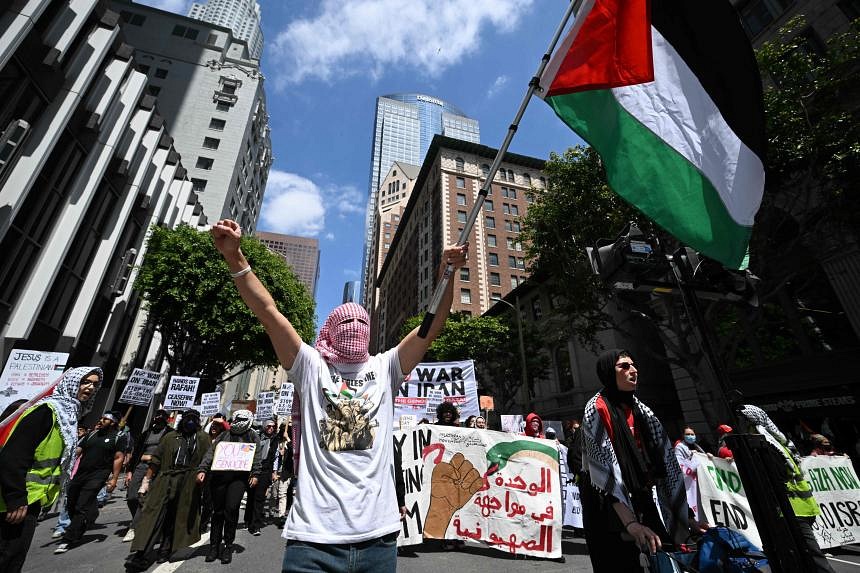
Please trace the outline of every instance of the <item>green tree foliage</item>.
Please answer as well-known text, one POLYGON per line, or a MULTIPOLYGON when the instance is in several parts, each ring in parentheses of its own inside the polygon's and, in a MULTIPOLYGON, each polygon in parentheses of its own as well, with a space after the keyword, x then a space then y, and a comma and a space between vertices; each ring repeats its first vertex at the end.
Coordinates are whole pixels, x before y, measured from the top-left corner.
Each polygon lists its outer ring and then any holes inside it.
MULTIPOLYGON (((433 342, 424 357, 424 361, 453 361, 471 359, 475 361, 476 374, 479 385, 494 396, 497 410, 504 413, 509 411, 518 397, 522 384, 521 366, 517 327, 511 324, 507 317, 484 316, 472 317, 464 313, 455 312, 449 316, 441 333, 433 342)), ((540 350, 542 346, 538 333, 524 323, 524 335, 529 383, 532 388, 535 380, 545 376, 550 361, 540 350)), ((423 313, 407 320, 401 328, 401 339, 422 323, 423 313)))
MULTIPOLYGON (((552 153, 545 169, 549 186, 544 190, 531 192, 532 202, 523 223, 522 239, 527 246, 527 255, 532 273, 551 277, 548 286, 560 304, 559 313, 575 319, 570 325, 580 342, 589 347, 595 348, 597 332, 612 326, 604 309, 608 293, 606 287, 593 272, 585 248, 593 246, 598 239, 615 237, 629 221, 636 220, 647 231, 647 221, 643 215, 613 192, 608 186, 603 166, 598 153, 590 147, 577 146, 567 150, 563 155, 552 153)), ((570 332, 560 332, 559 336, 567 336, 570 332)))
MULTIPOLYGON (((183 225, 173 230, 161 227, 152 227, 146 253, 134 286, 142 293, 151 324, 161 333, 163 351, 173 373, 198 376, 214 381, 220 380, 228 370, 240 365, 275 366, 277 360, 270 342, 261 324, 242 301, 230 275, 228 267, 215 248, 210 234, 183 225)), ((314 302, 284 260, 251 237, 242 237, 242 248, 256 275, 269 290, 280 310, 291 322, 304 341, 313 340, 315 327, 314 302)))

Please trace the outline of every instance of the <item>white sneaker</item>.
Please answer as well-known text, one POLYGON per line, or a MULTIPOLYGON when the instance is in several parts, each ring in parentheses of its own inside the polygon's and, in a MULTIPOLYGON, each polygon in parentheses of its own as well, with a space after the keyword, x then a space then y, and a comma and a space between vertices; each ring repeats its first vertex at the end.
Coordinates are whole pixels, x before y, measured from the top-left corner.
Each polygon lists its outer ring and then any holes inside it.
POLYGON ((125 535, 122 540, 123 543, 133 541, 135 537, 135 530, 130 528, 125 535))
POLYGON ((59 529, 55 529, 52 534, 52 538, 59 538, 63 536, 64 535, 64 531, 59 529))
POLYGON ((69 544, 67 543, 61 543, 61 544, 57 546, 53 552, 55 554, 62 554, 68 551, 69 549, 69 544))

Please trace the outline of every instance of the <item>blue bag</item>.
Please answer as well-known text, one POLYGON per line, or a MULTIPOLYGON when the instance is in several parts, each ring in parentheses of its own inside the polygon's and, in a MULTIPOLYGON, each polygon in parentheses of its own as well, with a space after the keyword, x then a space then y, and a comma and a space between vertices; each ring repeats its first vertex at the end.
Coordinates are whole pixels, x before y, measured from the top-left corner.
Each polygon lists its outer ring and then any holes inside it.
POLYGON ((698 544, 698 570, 702 573, 741 573, 770 572, 770 568, 766 557, 762 551, 739 532, 723 527, 713 527, 706 532, 698 544))

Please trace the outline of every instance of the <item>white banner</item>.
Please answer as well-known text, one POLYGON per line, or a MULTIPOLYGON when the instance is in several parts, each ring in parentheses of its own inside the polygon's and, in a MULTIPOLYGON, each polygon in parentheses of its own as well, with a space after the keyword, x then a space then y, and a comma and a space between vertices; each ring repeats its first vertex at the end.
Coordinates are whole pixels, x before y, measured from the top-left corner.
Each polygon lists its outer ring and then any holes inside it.
POLYGON ((687 501, 689 506, 693 512, 696 519, 699 520, 698 495, 698 480, 697 476, 698 464, 698 459, 694 456, 691 460, 687 460, 681 457, 677 457, 684 479, 687 501))
POLYGON ((481 541, 493 548, 511 553, 553 558, 561 557, 562 512, 558 456, 555 442, 510 435, 495 431, 428 425, 420 425, 408 432, 395 431, 395 447, 401 450, 406 494, 407 515, 398 544, 405 545, 419 543, 424 539, 456 539, 481 541))
POLYGON ((522 415, 516 414, 518 415, 501 415, 501 427, 503 432, 519 434, 523 433, 525 429, 525 423, 522 415))
POLYGON ((581 529, 583 528, 582 508, 579 487, 572 483, 568 483, 564 489, 564 500, 565 512, 563 522, 563 526, 572 526, 581 529))
POLYGON ((431 391, 441 391, 444 400, 452 403, 458 408, 461 420, 465 420, 468 416, 480 416, 480 409, 473 360, 453 362, 420 363, 410 373, 400 387, 394 399, 394 417, 396 423, 400 416, 406 414, 415 415, 418 419, 435 416, 435 406, 432 412, 428 411, 428 399, 431 395, 431 391))
POLYGON ((196 377, 173 376, 170 380, 163 406, 165 410, 182 410, 193 406, 200 378, 196 377))
POLYGON ((219 412, 220 407, 221 393, 219 392, 213 392, 209 393, 203 393, 201 396, 200 413, 202 417, 209 417, 219 412))
POLYGON ((161 377, 161 373, 135 368, 128 380, 118 401, 120 403, 143 406, 147 406, 150 404, 155 388, 161 377))
POLYGON ((47 390, 50 385, 60 377, 67 361, 69 353, 49 352, 14 349, 4 367, 0 380, 0 413, 12 403, 18 400, 28 400, 47 390))
POLYGON ((701 495, 701 506, 699 510, 699 519, 711 525, 721 524, 729 528, 740 532, 752 543, 761 549, 762 543, 741 480, 734 463, 717 457, 711 458, 704 454, 694 453, 697 468, 698 484, 701 495))
POLYGON ((275 392, 271 391, 257 393, 255 419, 262 422, 263 421, 272 418, 274 411, 274 404, 275 392))
POLYGON ((276 410, 276 414, 279 415, 286 416, 291 415, 294 391, 294 385, 291 383, 283 383, 280 389, 276 410))
POLYGON ((813 530, 819 545, 822 549, 848 544, 856 543, 860 538, 860 481, 848 456, 819 456, 803 458, 801 465, 814 492, 814 496, 822 512, 816 519, 813 530))

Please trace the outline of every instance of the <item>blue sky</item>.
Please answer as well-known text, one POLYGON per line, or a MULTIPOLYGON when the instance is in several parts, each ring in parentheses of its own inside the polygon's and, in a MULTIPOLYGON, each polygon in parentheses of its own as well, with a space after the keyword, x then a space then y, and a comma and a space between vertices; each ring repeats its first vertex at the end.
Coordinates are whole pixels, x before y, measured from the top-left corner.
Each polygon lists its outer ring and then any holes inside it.
MULTIPOLYGON (((314 237, 320 240, 321 269, 317 293, 317 313, 319 323, 339 303, 345 281, 358 279, 360 273, 375 97, 393 92, 422 92, 451 102, 480 122, 482 144, 499 147, 543 53, 568 4, 567 0, 261 0, 265 45, 262 67, 265 76, 275 161, 269 179, 258 229, 314 237)), ((512 152, 544 158, 580 141, 537 97, 530 104, 511 146, 512 152)), ((184 14, 190 2, 183 0, 144 0, 148 4, 184 14)))

